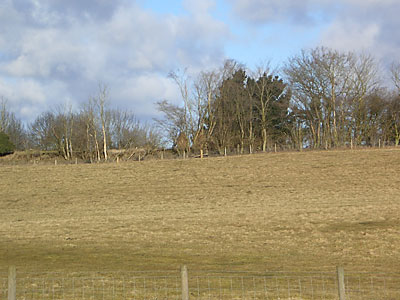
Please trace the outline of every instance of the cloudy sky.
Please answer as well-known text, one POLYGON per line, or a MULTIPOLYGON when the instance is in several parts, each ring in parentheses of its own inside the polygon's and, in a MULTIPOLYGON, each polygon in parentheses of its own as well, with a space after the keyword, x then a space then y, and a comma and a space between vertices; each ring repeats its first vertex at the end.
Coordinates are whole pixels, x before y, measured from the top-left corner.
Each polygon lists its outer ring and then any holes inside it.
POLYGON ((166 75, 172 70, 187 68, 192 73, 220 66, 224 59, 233 58, 251 68, 260 63, 270 60, 275 67, 281 65, 288 57, 298 54, 300 50, 322 45, 341 50, 361 51, 373 54, 384 66, 400 59, 400 20, 398 16, 400 1, 392 0, 225 0, 0 0, 0 96, 7 99, 9 107, 23 120, 29 122, 42 112, 62 103, 69 103, 77 108, 92 95, 96 94, 99 83, 106 84, 109 88, 111 106, 131 110, 142 120, 151 120, 156 114, 154 102, 165 99, 179 103, 178 89, 166 75))

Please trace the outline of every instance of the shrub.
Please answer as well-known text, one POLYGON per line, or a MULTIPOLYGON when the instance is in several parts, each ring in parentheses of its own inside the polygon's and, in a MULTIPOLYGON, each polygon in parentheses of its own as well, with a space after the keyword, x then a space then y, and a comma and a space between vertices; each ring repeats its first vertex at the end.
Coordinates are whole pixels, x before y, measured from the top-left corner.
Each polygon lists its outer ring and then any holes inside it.
POLYGON ((13 153, 15 148, 14 144, 9 140, 9 136, 6 134, 2 132, 0 132, 0 156, 2 156, 13 153))

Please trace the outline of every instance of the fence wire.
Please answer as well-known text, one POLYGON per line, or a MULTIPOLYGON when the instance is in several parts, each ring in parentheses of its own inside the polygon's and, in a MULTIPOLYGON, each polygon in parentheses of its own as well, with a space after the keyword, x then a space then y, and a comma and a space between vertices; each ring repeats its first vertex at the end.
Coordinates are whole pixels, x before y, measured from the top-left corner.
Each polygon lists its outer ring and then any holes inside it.
POLYGON ((335 273, 303 274, 289 274, 285 273, 271 274, 249 274, 208 274, 192 277, 189 285, 193 295, 197 299, 337 299, 337 285, 335 273))
POLYGON ((368 300, 383 299, 400 299, 400 275, 392 274, 383 274, 375 273, 377 274, 365 273, 358 274, 354 273, 345 274, 346 295, 348 299, 364 299, 368 300))
MULTIPOLYGON (((124 272, 66 273, 25 273, 17 271, 17 299, 26 300, 34 299, 49 300, 86 299, 90 300, 98 299, 102 300, 115 299, 182 299, 182 281, 180 271, 140 272, 124 272)), ((225 272, 195 271, 188 269, 190 299, 254 299, 286 299, 290 300, 307 299, 338 299, 338 285, 336 272, 291 273, 287 272, 225 272)), ((346 300, 400 299, 400 274, 345 273, 346 300)), ((0 300, 7 299, 8 280, 6 273, 0 273, 0 300)))
MULTIPOLYGON (((90 274, 84 273, 65 274, 57 273, 44 273, 40 274, 30 273, 21 273, 17 271, 17 299, 29 300, 40 299, 46 300, 85 299, 91 300, 98 299, 108 300, 109 299, 180 299, 181 295, 181 278, 179 272, 172 273, 154 274, 146 273, 134 274, 125 272, 109 273, 94 273, 90 274)), ((7 299, 6 294, 1 299, 7 299)))

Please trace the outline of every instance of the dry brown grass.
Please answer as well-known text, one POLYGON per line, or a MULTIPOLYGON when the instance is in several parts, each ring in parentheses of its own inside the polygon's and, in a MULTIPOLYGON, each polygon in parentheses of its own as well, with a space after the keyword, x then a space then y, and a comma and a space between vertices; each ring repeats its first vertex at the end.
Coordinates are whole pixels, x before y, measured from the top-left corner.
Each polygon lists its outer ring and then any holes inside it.
POLYGON ((343 265, 346 269, 391 272, 400 270, 400 151, 395 149, 263 154, 238 157, 179 160, 149 161, 117 164, 0 166, 0 270, 13 263, 23 269, 42 270, 121 270, 176 269, 183 263, 193 269, 234 270, 334 270, 335 265, 343 265))

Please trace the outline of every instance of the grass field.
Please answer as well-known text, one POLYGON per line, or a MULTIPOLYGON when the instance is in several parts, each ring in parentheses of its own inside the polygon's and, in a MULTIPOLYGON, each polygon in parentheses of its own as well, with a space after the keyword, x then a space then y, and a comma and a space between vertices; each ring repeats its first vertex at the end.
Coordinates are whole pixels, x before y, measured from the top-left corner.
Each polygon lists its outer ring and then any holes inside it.
POLYGON ((186 263, 190 269, 219 270, 334 270, 335 266, 342 265, 346 270, 399 272, 400 265, 400 150, 394 149, 338 151, 264 154, 237 157, 178 160, 148 161, 116 164, 44 165, 0 165, 0 270, 12 264, 21 269, 53 271, 116 270, 160 270, 175 269, 186 263))

